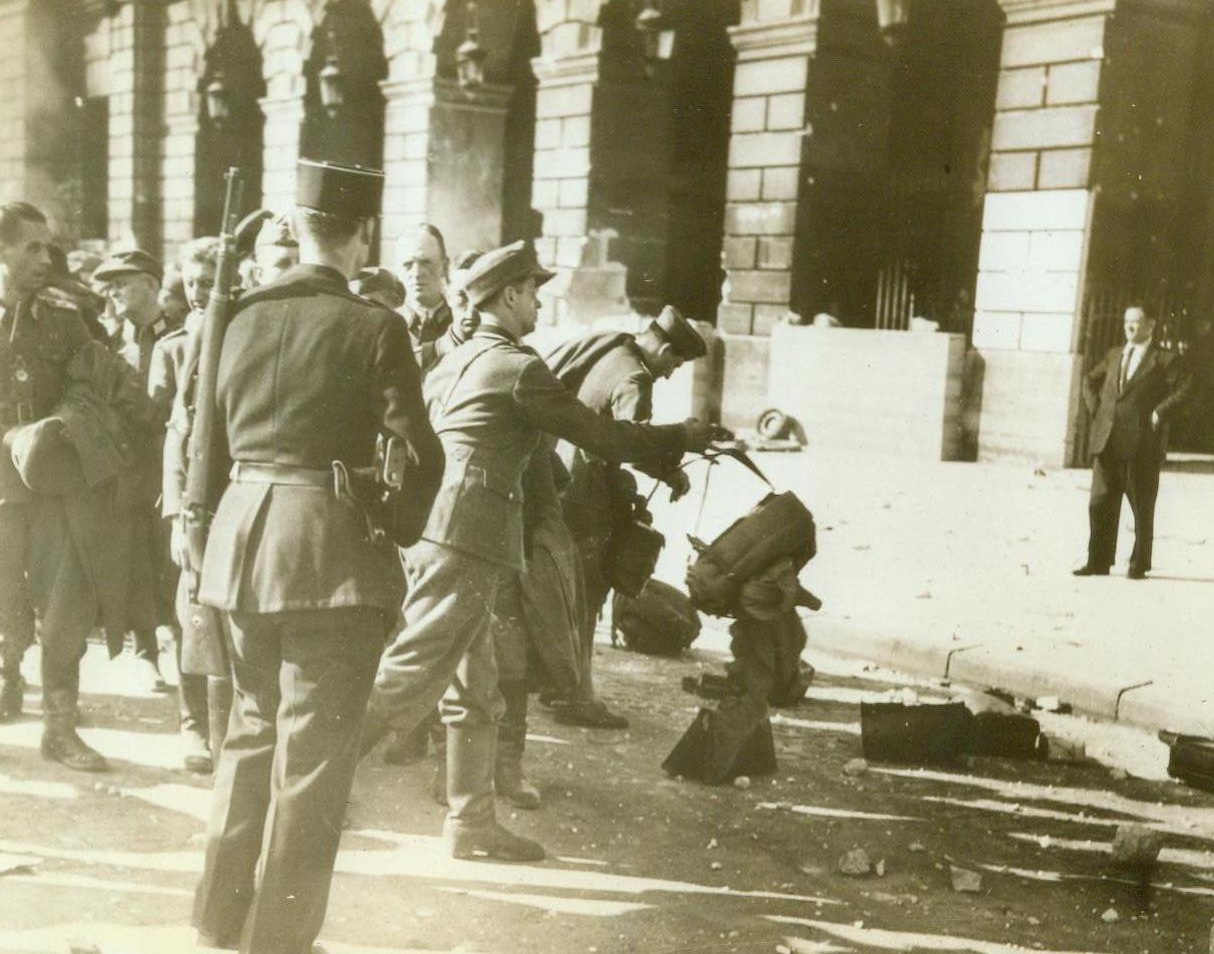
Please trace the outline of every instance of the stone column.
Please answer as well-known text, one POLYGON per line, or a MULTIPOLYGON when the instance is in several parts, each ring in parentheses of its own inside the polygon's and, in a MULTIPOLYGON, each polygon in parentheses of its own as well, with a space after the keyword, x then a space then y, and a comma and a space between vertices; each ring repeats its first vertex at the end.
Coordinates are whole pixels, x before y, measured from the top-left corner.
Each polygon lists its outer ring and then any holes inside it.
POLYGON ((425 77, 381 83, 386 101, 385 132, 385 193, 383 231, 383 261, 390 264, 395 238, 412 223, 431 222, 443 232, 450 254, 466 248, 489 249, 501 244, 505 122, 511 87, 489 82, 474 90, 464 90, 450 80, 425 77))
MULTIPOLYGON (((975 368, 981 387, 980 410, 971 412, 980 458, 1019 458, 1052 465, 1080 463, 1083 419, 1079 394, 1084 367, 1082 313, 1085 289, 1097 268, 1103 277, 1132 263, 1135 252, 1120 264, 1093 251, 1116 246, 1126 220, 1175 205, 1183 172, 1183 140, 1189 119, 1183 91, 1191 80, 1197 53, 1196 0, 1000 0, 1006 15, 984 216, 973 333, 975 368)), ((1136 255, 1155 251, 1140 242, 1136 255)))
POLYGON ((729 32, 738 57, 735 71, 728 169, 723 263, 727 274, 717 318, 725 349, 721 395, 721 421, 728 427, 749 428, 767 404, 768 336, 773 326, 789 308, 792 289, 793 252, 801 185, 808 85, 817 43, 819 9, 816 0, 779 0, 743 4, 741 22, 729 32))
POLYGON ((160 156, 163 114, 166 8, 159 0, 134 0, 117 11, 111 26, 110 149, 109 233, 111 241, 130 241, 157 254, 161 245, 160 156))
POLYGON ((285 212, 294 205, 296 170, 304 111, 302 92, 290 91, 282 95, 266 97, 258 101, 265 117, 263 137, 263 206, 276 212, 285 212))
POLYGON ((536 122, 532 206, 543 215, 542 234, 536 245, 541 259, 557 268, 559 277, 543 289, 549 305, 545 320, 586 322, 636 309, 655 313, 665 299, 670 164, 670 94, 662 63, 647 69, 632 22, 636 10, 631 4, 596 0, 559 3, 540 2, 536 14, 543 52, 532 64, 537 81, 536 122))
POLYGON ((737 53, 728 176, 724 250, 728 295, 719 308, 719 327, 725 333, 765 335, 789 307, 792 283, 793 245, 798 204, 806 120, 806 95, 810 66, 817 45, 818 5, 812 0, 782 0, 774 3, 744 4, 741 23, 729 31, 737 53))
MULTIPOLYGON (((17 55, 0 56, 0 83, 6 92, 0 99, 0 200, 7 202, 26 198, 25 127, 26 86, 27 78, 25 57, 17 55)), ((8 51, 23 51, 27 42, 26 15, 29 0, 0 0, 0 49, 8 51)))

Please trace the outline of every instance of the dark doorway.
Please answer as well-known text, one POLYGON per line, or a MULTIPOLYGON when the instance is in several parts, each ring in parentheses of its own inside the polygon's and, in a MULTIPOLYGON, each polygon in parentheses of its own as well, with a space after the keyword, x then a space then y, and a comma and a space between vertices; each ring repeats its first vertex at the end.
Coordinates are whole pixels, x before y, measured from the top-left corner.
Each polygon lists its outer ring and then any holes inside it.
POLYGON ((198 85, 200 105, 199 130, 196 141, 194 235, 215 235, 220 231, 225 188, 223 175, 230 166, 241 170, 243 181, 242 215, 259 207, 262 199, 263 145, 264 117, 258 101, 265 93, 261 54, 249 26, 240 21, 235 3, 228 5, 227 15, 206 55, 204 74, 198 85))
POLYGON ((670 67, 672 116, 671 125, 671 167, 665 298, 690 317, 715 323, 724 275, 721 260, 735 55, 726 27, 739 22, 739 0, 690 0, 671 11, 677 25, 670 67))
POLYGON ((883 37, 878 29, 875 4, 823 0, 818 52, 811 74, 802 200, 800 204, 793 297, 795 310, 808 318, 823 310, 850 326, 904 329, 913 315, 938 321, 943 331, 970 333, 988 155, 1004 19, 998 4, 990 0, 962 4, 947 0, 911 0, 903 29, 883 37))

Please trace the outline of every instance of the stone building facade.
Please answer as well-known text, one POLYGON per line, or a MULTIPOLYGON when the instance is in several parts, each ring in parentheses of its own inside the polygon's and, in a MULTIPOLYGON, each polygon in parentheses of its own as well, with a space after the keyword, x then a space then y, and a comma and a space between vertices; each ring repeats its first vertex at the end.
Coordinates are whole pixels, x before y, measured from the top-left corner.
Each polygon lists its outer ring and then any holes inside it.
POLYGON ((529 237, 558 273, 547 311, 563 321, 656 310, 667 300, 716 325, 725 344, 719 409, 727 423, 746 426, 767 402, 771 333, 789 315, 830 314, 848 327, 873 329, 871 348, 922 316, 964 339, 963 442, 970 454, 1072 464, 1084 451, 1078 388, 1083 369, 1114 337, 1126 302, 1145 299, 1167 319, 1168 336, 1208 350, 1214 302, 1214 128, 1205 120, 1214 104, 1211 11, 1201 0, 500 0, 0 0, 0 69, 7 94, 0 102, 0 193, 46 206, 65 241, 134 242, 165 255, 217 225, 223 167, 245 170, 248 207, 289 205, 296 157, 331 158, 383 166, 387 179, 380 248, 386 261, 397 235, 412 222, 429 219, 445 231, 452 251, 529 237), (460 50, 472 35, 485 53, 481 83, 459 82, 460 50), (639 29, 645 11, 659 12, 655 34, 639 29))

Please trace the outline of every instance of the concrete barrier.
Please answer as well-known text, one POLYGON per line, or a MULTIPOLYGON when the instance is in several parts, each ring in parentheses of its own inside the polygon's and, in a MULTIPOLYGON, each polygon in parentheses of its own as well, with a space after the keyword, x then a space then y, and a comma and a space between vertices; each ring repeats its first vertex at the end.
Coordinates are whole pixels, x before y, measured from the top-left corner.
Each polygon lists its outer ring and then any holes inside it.
POLYGON ((811 446, 875 450, 925 459, 958 460, 963 458, 962 405, 965 341, 962 335, 805 326, 777 325, 771 334, 767 373, 767 403, 793 417, 802 427, 811 446))

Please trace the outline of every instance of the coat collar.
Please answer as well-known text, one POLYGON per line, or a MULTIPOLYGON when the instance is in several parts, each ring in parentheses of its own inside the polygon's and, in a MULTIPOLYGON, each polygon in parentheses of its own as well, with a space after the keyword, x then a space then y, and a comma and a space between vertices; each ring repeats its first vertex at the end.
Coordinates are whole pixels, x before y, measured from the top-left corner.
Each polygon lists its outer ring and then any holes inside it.
MULTIPOLYGON (((1137 366, 1127 380, 1121 394, 1123 396, 1131 391, 1135 384, 1144 379, 1147 373, 1153 368, 1157 361, 1159 349, 1156 340, 1152 339, 1146 343, 1143 355, 1137 366)), ((1123 348, 1122 354, 1126 353, 1123 348)))

